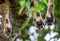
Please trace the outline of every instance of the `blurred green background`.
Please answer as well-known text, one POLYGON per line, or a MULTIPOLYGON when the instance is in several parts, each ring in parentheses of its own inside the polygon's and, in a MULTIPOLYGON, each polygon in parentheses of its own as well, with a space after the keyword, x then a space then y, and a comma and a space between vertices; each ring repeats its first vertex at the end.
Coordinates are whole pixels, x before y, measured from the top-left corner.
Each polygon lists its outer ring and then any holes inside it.
MULTIPOLYGON (((10 41, 9 38, 13 39, 14 38, 14 36, 17 33, 18 34, 20 29, 21 30, 21 35, 18 35, 18 37, 16 37, 16 39, 14 41, 16 41, 17 38, 22 39, 24 41, 28 40, 28 41, 32 41, 30 40, 28 32, 29 33, 29 29, 31 26, 33 26, 33 16, 31 17, 30 20, 29 17, 27 15, 30 14, 31 12, 34 12, 34 11, 41 11, 41 14, 44 20, 45 19, 45 15, 46 15, 47 9, 48 6, 47 5, 48 4, 48 0, 38 0, 38 5, 37 6, 33 6, 32 7, 30 6, 31 3, 30 3, 30 0, 19 0, 17 1, 17 0, 10 0, 9 2, 10 2, 10 11, 11 11, 13 19, 15 19, 14 22, 12 22, 12 25, 13 25, 13 38, 11 37, 8 38, 7 40, 10 41), (26 12, 26 10, 24 10, 25 7, 28 8, 28 11, 26 12), (26 14, 23 13, 25 11, 25 13, 29 13, 26 15, 26 14), (28 22, 26 22, 28 20, 28 22), (23 29, 21 29, 23 27, 23 29), (25 24, 27 24, 25 25, 25 24), (28 19, 29 19, 29 20, 28 19), (26 22, 26 23, 25 22, 26 22), (23 25, 24 24, 24 25, 23 25)), ((59 34, 53 38, 55 38, 56 37, 58 39, 60 38, 60 0, 54 0, 54 16, 55 16, 55 24, 54 25, 55 25, 53 32, 57 32, 59 34)), ((43 28, 42 30, 40 30, 39 29, 36 32, 39 33, 39 36, 38 36, 38 41, 46 41, 44 38, 46 36, 47 33, 50 33, 51 29, 49 28, 47 30, 43 28)), ((0 21, 3 21, 0 19, 0 21)))
MULTIPOLYGON (((54 37, 60 38, 60 0, 54 0, 54 12, 55 18, 56 22, 55 20, 55 25, 54 32, 58 32, 59 34, 56 36, 54 37)), ((23 41, 27 40, 31 40, 29 38, 28 31, 29 33, 29 29, 33 24, 33 17, 31 17, 31 18, 27 24, 21 31, 21 36, 18 36, 19 38, 25 40, 23 41)), ((41 9, 40 10, 42 14, 42 16, 44 19, 46 14, 47 8, 47 0, 41 0, 43 1, 39 1, 39 5, 42 7, 40 7, 41 9)), ((44 38, 45 35, 49 32, 50 32, 50 28, 47 30, 45 30, 44 28, 41 30, 36 31, 41 34, 40 35, 38 38, 38 41, 45 41, 44 38)), ((32 9, 32 8, 30 10, 34 11, 32 9)), ((28 4, 27 5, 28 7, 28 4)), ((35 10, 36 10, 36 9, 35 8, 35 10)), ((38 10, 38 9, 37 8, 37 10, 38 10)))

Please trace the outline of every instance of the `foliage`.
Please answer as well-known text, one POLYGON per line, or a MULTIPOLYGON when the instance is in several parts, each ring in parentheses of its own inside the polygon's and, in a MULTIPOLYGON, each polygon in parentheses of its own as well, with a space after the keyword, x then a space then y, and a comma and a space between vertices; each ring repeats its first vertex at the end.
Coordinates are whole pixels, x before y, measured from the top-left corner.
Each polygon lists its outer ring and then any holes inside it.
MULTIPOLYGON (((18 13, 19 15, 23 13, 22 12, 24 8, 25 7, 29 8, 28 11, 28 12, 41 11, 42 15, 43 19, 44 18, 47 10, 47 1, 49 0, 39 0, 39 4, 36 6, 30 7, 30 0, 27 1, 23 0, 19 2, 20 8, 18 13)), ((60 38, 60 0, 54 0, 55 2, 54 6, 55 5, 54 9, 55 7, 54 12, 56 20, 54 31, 54 32, 58 32, 59 34, 56 36, 54 37, 60 38)), ((28 30, 29 32, 29 27, 33 25, 33 16, 30 20, 21 32, 23 32, 20 34, 22 35, 18 37, 21 38, 24 40, 29 39, 28 30)), ((47 30, 44 29, 44 28, 41 30, 37 30, 37 34, 38 33, 41 35, 38 37, 38 41, 45 41, 44 38, 45 35, 49 32, 50 32, 50 28, 47 30)), ((24 16, 23 15, 23 17, 24 17, 24 16)), ((17 28, 17 30, 18 30, 18 29, 17 28)), ((14 30, 14 32, 15 32, 15 31, 14 30)))
POLYGON ((29 7, 30 5, 30 4, 29 0, 27 2, 24 0, 23 0, 19 2, 20 7, 21 7, 18 13, 19 15, 23 13, 22 12, 24 8, 25 7, 29 7))
POLYGON ((47 5, 47 0, 38 1, 41 2, 37 5, 37 6, 30 7, 30 0, 27 1, 23 0, 19 2, 19 4, 21 7, 18 13, 19 15, 23 13, 22 12, 24 8, 25 7, 29 8, 29 11, 27 12, 39 11, 43 11, 45 7, 44 5, 42 5, 45 4, 46 5, 47 5), (43 4, 41 4, 40 3, 43 3, 43 4))

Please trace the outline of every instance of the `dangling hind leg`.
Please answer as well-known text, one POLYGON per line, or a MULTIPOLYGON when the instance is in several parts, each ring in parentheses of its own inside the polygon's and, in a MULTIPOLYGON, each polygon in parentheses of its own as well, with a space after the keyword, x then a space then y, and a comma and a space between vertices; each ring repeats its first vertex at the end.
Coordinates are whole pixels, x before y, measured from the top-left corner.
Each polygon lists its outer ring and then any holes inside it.
POLYGON ((3 31, 5 36, 9 36, 10 36, 12 27, 9 19, 9 5, 5 3, 3 4, 2 4, 1 8, 2 12, 3 24, 4 31, 3 29, 3 31), (9 35, 8 34, 7 32, 9 32, 9 35))
POLYGON ((45 20, 48 26, 49 25, 53 25, 51 24, 55 22, 54 13, 54 0, 48 0, 48 7, 45 20))
POLYGON ((34 15, 34 21, 37 28, 40 29, 43 27, 44 23, 44 21, 42 17, 40 12, 35 12, 34 15))

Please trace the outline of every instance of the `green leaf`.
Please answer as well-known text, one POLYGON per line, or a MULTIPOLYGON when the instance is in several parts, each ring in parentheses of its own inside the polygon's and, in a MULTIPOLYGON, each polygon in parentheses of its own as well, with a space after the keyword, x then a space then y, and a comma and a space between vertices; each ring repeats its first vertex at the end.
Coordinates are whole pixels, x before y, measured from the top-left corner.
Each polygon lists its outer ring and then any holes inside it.
POLYGON ((24 8, 24 6, 22 7, 21 8, 18 13, 19 15, 23 13, 22 12, 24 8))
POLYGON ((48 2, 47 1, 49 0, 42 0, 42 2, 48 6, 48 2))
POLYGON ((26 7, 29 7, 30 5, 30 4, 29 0, 26 2, 26 7))
POLYGON ((43 11, 45 7, 43 7, 39 5, 32 7, 29 9, 29 12, 36 11, 43 11))
POLYGON ((21 1, 19 2, 20 6, 24 6, 25 5, 25 1, 21 1))

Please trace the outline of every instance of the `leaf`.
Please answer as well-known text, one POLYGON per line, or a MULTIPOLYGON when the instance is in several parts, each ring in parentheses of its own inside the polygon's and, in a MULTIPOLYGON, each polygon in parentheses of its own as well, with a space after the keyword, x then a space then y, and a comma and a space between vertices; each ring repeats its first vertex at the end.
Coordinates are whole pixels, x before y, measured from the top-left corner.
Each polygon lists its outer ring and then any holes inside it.
POLYGON ((42 2, 48 6, 48 4, 47 0, 42 0, 42 2))
POLYGON ((30 4, 29 0, 26 2, 26 7, 29 7, 30 5, 30 4))
POLYGON ((23 13, 22 12, 24 8, 24 6, 22 7, 21 8, 18 13, 19 15, 23 13))
POLYGON ((35 6, 34 6, 29 9, 29 12, 36 11, 43 11, 45 7, 43 7, 39 5, 35 6))
POLYGON ((25 5, 25 1, 20 1, 19 3, 21 7, 25 5))

